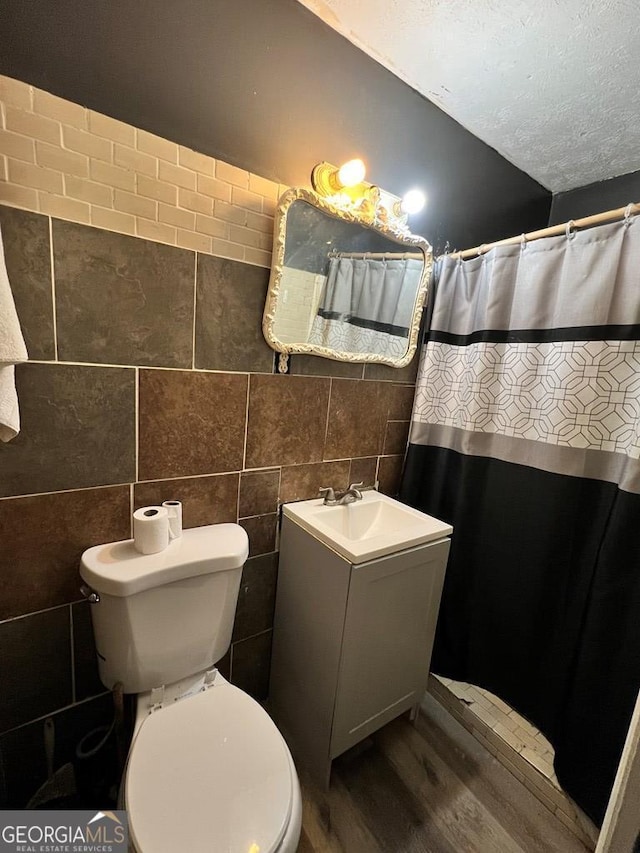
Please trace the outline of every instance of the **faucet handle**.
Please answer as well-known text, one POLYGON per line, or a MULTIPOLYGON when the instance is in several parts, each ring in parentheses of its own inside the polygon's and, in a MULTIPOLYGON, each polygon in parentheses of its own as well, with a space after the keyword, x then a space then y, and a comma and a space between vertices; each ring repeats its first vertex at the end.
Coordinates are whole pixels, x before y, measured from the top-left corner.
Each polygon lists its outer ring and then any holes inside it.
POLYGON ((324 487, 319 489, 319 496, 324 497, 325 505, 329 501, 335 501, 335 490, 331 487, 324 487))
POLYGON ((362 494, 358 487, 363 487, 363 481, 358 483, 354 483, 350 484, 347 493, 351 492, 357 500, 362 500, 362 494))

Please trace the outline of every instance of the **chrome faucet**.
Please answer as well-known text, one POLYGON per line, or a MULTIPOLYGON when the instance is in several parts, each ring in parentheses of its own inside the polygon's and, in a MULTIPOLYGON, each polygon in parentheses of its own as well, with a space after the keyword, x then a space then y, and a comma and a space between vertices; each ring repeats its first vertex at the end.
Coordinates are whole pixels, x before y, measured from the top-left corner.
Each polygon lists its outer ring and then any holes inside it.
POLYGON ((329 487, 319 489, 319 495, 324 497, 323 506, 340 506, 352 503, 362 499, 362 494, 358 487, 363 487, 363 482, 349 484, 349 488, 344 491, 340 491, 336 492, 333 488, 329 487))

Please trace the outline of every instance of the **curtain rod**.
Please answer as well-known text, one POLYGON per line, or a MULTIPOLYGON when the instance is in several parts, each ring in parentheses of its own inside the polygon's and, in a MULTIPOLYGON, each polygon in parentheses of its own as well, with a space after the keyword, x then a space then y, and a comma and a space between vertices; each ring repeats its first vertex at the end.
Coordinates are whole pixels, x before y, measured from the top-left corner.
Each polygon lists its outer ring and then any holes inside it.
POLYGON ((464 259, 482 255, 494 247, 517 244, 523 242, 530 242, 544 237, 557 236, 575 229, 587 228, 591 226, 632 216, 640 213, 640 203, 633 203, 624 207, 611 210, 580 219, 534 231, 482 245, 461 251, 440 255, 439 258, 464 259))
POLYGON ((394 259, 411 259, 424 260, 424 256, 422 252, 416 253, 407 252, 401 253, 385 252, 355 252, 353 253, 341 252, 330 253, 330 257, 344 258, 349 259, 364 259, 366 258, 375 260, 394 259))

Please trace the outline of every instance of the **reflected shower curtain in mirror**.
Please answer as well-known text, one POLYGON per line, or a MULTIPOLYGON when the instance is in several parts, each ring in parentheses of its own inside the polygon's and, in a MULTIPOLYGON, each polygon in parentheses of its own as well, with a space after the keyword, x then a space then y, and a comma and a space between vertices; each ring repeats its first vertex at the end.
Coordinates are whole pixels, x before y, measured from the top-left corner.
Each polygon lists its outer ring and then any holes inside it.
POLYGON ((330 258, 328 276, 309 338, 309 343, 355 353, 380 353, 393 358, 399 358, 406 354, 413 310, 424 265, 421 259, 376 259, 341 256, 330 258))
POLYGON ((527 245, 498 247, 472 261, 441 261, 431 323, 421 362, 401 496, 405 502, 453 524, 454 530, 433 659, 434 672, 489 689, 540 728, 555 747, 555 769, 561 785, 597 823, 602 819, 640 684, 640 220, 630 219, 575 234, 538 240, 527 245))

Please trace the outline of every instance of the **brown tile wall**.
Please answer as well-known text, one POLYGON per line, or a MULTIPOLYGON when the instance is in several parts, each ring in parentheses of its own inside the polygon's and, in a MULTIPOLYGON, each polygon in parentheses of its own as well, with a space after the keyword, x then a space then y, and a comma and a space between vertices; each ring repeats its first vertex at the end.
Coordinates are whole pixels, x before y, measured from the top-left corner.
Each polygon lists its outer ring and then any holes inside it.
MULTIPOLYGON (((277 567, 278 510, 280 502, 314 497, 321 486, 345 487, 350 481, 376 482, 391 495, 397 491, 413 394, 413 384, 393 381, 395 374, 384 371, 369 379, 364 365, 351 365, 353 378, 344 378, 340 363, 292 356, 292 375, 275 375, 273 355, 261 338, 260 321, 268 280, 265 269, 7 207, 0 208, 8 269, 20 320, 34 360, 16 369, 23 428, 16 440, 0 446, 0 573, 3 592, 0 598, 0 675, 11 700, 0 703, 0 755, 13 749, 27 737, 39 736, 37 719, 56 712, 82 722, 76 707, 109 709, 108 702, 96 705, 103 689, 97 677, 88 607, 79 600, 78 560, 83 550, 91 545, 130 537, 130 512, 140 506, 176 497, 183 502, 185 527, 238 520, 250 537, 250 557, 244 569, 230 654, 223 664, 232 681, 260 698, 267 690, 277 567)), ((24 791, 22 782, 9 789, 4 801, 17 805, 24 791)))
POLYGON ((210 202, 193 228, 213 228, 218 219, 257 228, 271 240, 272 221, 264 213, 269 183, 124 125, 86 111, 69 113, 58 100, 41 99, 32 88, 12 84, 5 92, 24 99, 8 108, 10 156, 32 170, 9 169, 15 180, 37 181, 63 170, 66 195, 92 192, 90 225, 54 203, 53 189, 4 196, 12 207, 0 206, 0 219, 10 280, 31 361, 16 370, 23 429, 14 441, 0 445, 0 682, 7 687, 0 702, 0 805, 22 806, 47 773, 42 750, 42 720, 52 714, 65 739, 64 758, 88 729, 110 718, 110 701, 98 679, 88 605, 80 600, 78 566, 81 551, 94 544, 130 537, 133 509, 170 498, 183 501, 185 527, 232 521, 247 529, 251 553, 243 572, 231 648, 219 666, 231 681, 261 699, 267 692, 277 571, 278 513, 281 502, 315 497, 320 486, 345 487, 350 482, 379 483, 386 493, 397 493, 412 401, 415 366, 400 371, 368 365, 349 365, 306 356, 292 356, 290 375, 274 374, 274 355, 264 341, 260 327, 269 274, 256 255, 230 252, 213 237, 202 243, 168 239, 159 229, 118 234, 116 212, 145 222, 141 198, 151 199, 156 217, 180 236, 179 200, 199 211, 203 198, 210 202), (97 229, 99 189, 108 190, 112 216, 97 229), (58 158, 61 148, 83 153, 84 159, 58 158), (124 186, 135 169, 135 195, 124 186), (35 108, 55 113, 59 117, 38 115, 35 108))

